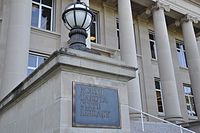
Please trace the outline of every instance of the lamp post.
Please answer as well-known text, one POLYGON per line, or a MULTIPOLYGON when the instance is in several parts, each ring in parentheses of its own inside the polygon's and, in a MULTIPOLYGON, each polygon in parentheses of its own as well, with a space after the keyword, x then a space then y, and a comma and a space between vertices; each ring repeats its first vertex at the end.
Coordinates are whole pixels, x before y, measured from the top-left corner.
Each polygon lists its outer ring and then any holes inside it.
POLYGON ((62 15, 62 19, 64 23, 64 24, 70 31, 69 35, 70 39, 70 43, 69 48, 76 49, 80 50, 87 51, 91 52, 92 51, 87 48, 86 47, 86 39, 88 35, 86 31, 87 30, 89 29, 92 23, 94 16, 92 12, 91 12, 89 8, 84 2, 80 2, 80 0, 77 0, 76 2, 69 5, 65 8, 65 10, 62 15))

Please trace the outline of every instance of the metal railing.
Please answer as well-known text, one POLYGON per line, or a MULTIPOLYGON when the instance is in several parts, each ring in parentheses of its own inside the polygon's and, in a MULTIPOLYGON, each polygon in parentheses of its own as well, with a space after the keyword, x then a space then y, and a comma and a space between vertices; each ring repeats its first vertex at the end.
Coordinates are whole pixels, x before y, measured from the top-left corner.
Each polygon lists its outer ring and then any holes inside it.
POLYGON ((171 122, 167 121, 155 116, 142 111, 129 106, 128 105, 129 108, 135 111, 140 113, 141 119, 141 124, 142 130, 144 133, 145 129, 144 123, 145 125, 144 120, 144 115, 151 117, 164 123, 166 123, 175 127, 179 128, 180 129, 180 133, 183 133, 183 131, 187 131, 191 133, 197 133, 195 132, 190 130, 181 126, 182 125, 177 125, 171 122))

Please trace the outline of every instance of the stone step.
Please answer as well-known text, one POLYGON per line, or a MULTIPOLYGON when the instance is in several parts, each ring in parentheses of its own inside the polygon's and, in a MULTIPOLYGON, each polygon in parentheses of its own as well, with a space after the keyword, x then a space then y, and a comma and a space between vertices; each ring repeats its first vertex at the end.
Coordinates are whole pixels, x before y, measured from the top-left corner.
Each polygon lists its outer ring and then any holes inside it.
POLYGON ((144 131, 142 131, 142 123, 139 121, 131 121, 131 133, 193 133, 186 130, 182 129, 184 130, 182 132, 179 127, 174 126, 167 123, 155 122, 144 122, 144 131))

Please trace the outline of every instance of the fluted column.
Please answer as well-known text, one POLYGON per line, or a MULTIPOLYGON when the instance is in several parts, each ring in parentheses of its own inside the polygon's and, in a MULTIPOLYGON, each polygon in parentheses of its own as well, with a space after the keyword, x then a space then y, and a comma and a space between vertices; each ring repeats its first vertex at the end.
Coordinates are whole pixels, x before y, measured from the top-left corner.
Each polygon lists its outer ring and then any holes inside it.
MULTIPOLYGON (((120 37, 120 51, 122 60, 126 62, 129 65, 138 68, 137 58, 136 51, 135 39, 133 23, 132 17, 132 13, 130 0, 118 0, 118 9, 119 19, 120 37)), ((130 106, 137 109, 142 110, 141 99, 140 89, 139 80, 138 74, 136 74, 136 78, 128 82, 128 94, 129 106, 130 106)), ((132 112, 131 109, 130 111, 132 112)))
POLYGON ((4 70, 2 87, 1 88, 0 99, 1 99, 6 95, 20 83, 27 75, 27 67, 29 48, 30 34, 31 18, 31 14, 32 4, 31 6, 32 1, 30 0, 10 0, 10 6, 7 8, 10 8, 9 13, 9 23, 7 33, 6 50, 4 70))
POLYGON ((182 20, 182 30, 184 39, 184 43, 186 51, 187 63, 188 63, 189 73, 191 81, 191 84, 193 92, 196 108, 198 116, 200 117, 200 95, 199 97, 200 91, 200 57, 198 49, 197 41, 196 40, 195 33, 193 27, 193 22, 197 22, 198 21, 194 18, 188 15, 183 19, 182 20))
POLYGON ((165 115, 166 117, 164 118, 170 121, 174 121, 174 122, 182 120, 182 114, 181 116, 180 106, 177 89, 175 76, 170 46, 168 35, 164 11, 165 10, 169 11, 170 10, 168 6, 162 5, 161 3, 157 2, 152 11, 153 15, 153 19, 155 31, 155 37, 157 49, 158 61, 159 71, 162 89, 164 102, 165 115))

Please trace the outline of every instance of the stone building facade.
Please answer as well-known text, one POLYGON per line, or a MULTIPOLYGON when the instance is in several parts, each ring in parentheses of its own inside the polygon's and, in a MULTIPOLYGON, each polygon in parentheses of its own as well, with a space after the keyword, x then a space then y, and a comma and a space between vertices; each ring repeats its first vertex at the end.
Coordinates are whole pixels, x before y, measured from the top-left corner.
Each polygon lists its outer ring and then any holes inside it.
MULTIPOLYGON (((138 68, 136 78, 128 82, 128 102, 130 107, 153 115, 160 118, 176 123, 182 123, 187 124, 199 121, 200 113, 200 56, 199 52, 200 48, 200 2, 197 0, 101 0, 82 0, 91 8, 95 15, 95 19, 90 29, 87 41, 87 47, 94 49, 100 52, 102 56, 124 61, 128 65, 138 68)), ((41 64, 55 51, 63 47, 68 47, 69 38, 68 35, 69 31, 65 28, 61 19, 62 12, 69 3, 73 2, 73 0, 0 0, 0 95, 0 100, 4 99, 12 90, 41 64)), ((134 110, 130 109, 130 118, 134 118, 138 117, 134 110)))

